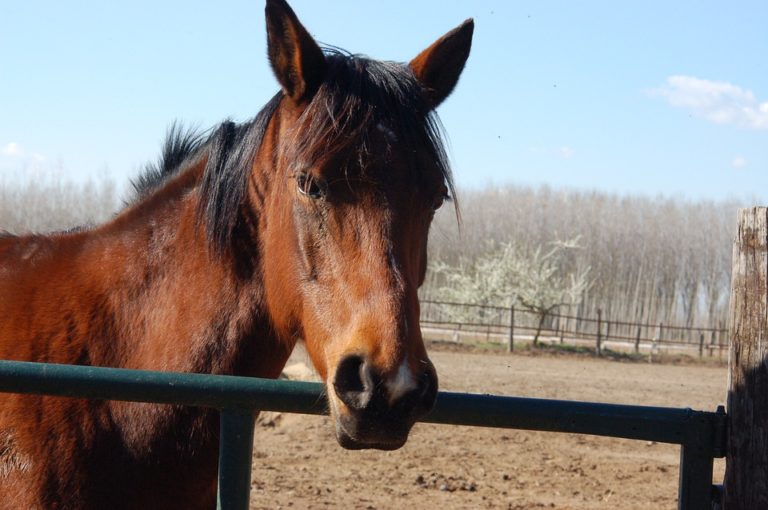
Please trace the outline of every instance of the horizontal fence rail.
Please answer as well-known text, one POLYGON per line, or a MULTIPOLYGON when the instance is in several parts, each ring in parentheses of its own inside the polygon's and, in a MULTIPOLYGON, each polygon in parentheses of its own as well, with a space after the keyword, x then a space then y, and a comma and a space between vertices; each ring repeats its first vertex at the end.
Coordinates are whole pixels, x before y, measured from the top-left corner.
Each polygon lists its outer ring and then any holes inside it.
MULTIPOLYGON (((219 491, 221 508, 247 508, 248 500, 254 410, 312 414, 327 414, 327 405, 322 384, 317 383, 199 374, 190 374, 10 361, 0 361, 0 392, 51 395, 55 396, 197 406, 221 409, 222 420, 219 491)), ((439 392, 433 411, 421 421, 444 424, 522 429, 587 434, 677 444, 681 445, 679 509, 710 509, 713 459, 725 455, 725 414, 721 412, 706 412, 687 409, 610 404, 444 392, 439 392)))

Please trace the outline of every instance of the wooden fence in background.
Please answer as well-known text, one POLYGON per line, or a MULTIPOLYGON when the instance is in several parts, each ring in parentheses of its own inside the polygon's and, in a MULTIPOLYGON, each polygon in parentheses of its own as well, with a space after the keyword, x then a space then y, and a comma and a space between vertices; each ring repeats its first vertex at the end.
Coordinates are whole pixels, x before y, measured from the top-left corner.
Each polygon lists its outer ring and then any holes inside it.
MULTIPOLYGON (((656 352, 670 349, 696 351, 700 357, 717 355, 722 358, 728 347, 727 328, 688 327, 662 323, 644 323, 610 320, 605 320, 599 310, 597 317, 585 317, 554 312, 546 314, 539 338, 541 342, 574 345, 594 344, 597 354, 601 355, 606 344, 625 350, 656 352)), ((436 330, 449 334, 454 341, 481 341, 507 344, 509 351, 513 350, 515 341, 530 341, 537 331, 540 317, 536 312, 519 307, 506 307, 426 300, 421 300, 421 325, 427 330, 436 330)))

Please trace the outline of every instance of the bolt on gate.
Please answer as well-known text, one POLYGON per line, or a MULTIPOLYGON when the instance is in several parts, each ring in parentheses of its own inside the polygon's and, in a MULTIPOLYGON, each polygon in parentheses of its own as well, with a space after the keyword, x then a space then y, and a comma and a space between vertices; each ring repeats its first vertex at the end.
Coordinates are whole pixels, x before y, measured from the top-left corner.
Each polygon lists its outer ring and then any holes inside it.
MULTIPOLYGON (((5 392, 208 407, 219 409, 221 422, 219 460, 218 509, 241 510, 248 509, 255 414, 256 410, 309 414, 326 414, 328 410, 321 383, 270 380, 244 377, 176 373, 11 361, 0 361, 0 391, 5 392)), ((575 433, 660 442, 681 445, 678 508, 682 510, 711 509, 714 492, 712 482, 713 459, 725 456, 726 415, 721 407, 715 412, 705 412, 688 409, 608 404, 444 392, 439 392, 433 411, 421 421, 433 423, 575 433)))

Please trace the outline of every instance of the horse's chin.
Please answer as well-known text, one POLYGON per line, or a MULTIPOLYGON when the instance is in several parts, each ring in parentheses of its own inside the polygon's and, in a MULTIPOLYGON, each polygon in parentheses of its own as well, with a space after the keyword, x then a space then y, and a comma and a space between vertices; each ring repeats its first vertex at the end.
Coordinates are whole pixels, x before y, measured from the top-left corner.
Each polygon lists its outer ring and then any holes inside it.
POLYGON ((408 433, 401 437, 385 438, 380 437, 367 439, 365 438, 356 438, 351 435, 337 422, 336 429, 336 437, 339 444, 342 448, 349 450, 375 449, 378 450, 395 450, 400 448, 407 442, 408 433))
POLYGON ((335 421, 335 433, 337 441, 341 447, 350 450, 372 449, 383 450, 395 450, 401 448, 406 442, 413 424, 412 421, 389 420, 383 419, 373 420, 369 417, 345 413, 341 414, 332 413, 335 421))

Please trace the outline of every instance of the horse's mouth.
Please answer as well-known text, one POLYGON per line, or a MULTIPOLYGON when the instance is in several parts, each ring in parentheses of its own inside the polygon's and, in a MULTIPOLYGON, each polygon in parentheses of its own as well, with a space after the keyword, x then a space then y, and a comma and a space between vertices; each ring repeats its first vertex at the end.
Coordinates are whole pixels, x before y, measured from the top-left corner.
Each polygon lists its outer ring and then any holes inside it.
POLYGON ((375 449, 378 450, 395 450, 400 448, 406 443, 408 436, 408 431, 403 435, 397 435, 390 437, 386 437, 382 434, 377 434, 374 436, 367 438, 356 437, 346 431, 340 421, 337 421, 336 428, 336 437, 339 444, 342 448, 349 450, 375 449))
POLYGON ((405 444, 415 420, 404 416, 398 416, 391 414, 383 414, 367 412, 357 413, 346 410, 340 413, 331 413, 334 417, 336 438, 340 446, 349 450, 371 449, 386 450, 397 450, 405 444))

